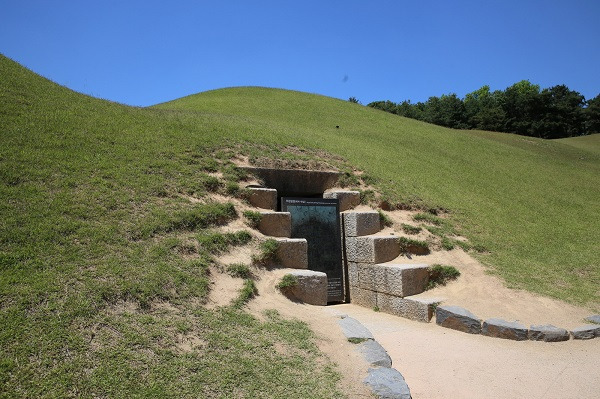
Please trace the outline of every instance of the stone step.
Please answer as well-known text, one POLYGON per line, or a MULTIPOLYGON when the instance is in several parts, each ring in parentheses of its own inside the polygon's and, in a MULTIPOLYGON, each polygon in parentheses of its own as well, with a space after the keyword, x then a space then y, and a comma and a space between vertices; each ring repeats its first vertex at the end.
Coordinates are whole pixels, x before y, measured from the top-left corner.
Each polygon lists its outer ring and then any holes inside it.
POLYGON ((277 190, 268 188, 251 187, 247 187, 250 193, 248 200, 251 205, 258 208, 267 209, 275 211, 277 210, 277 190))
POLYGON ((379 213, 375 211, 347 211, 342 213, 342 220, 346 237, 351 237, 364 236, 374 234, 380 231, 381 226, 379 213))
POLYGON ((283 294, 289 298, 313 305, 326 306, 328 297, 327 288, 327 276, 325 273, 311 270, 298 270, 288 273, 295 278, 297 282, 295 286, 289 288, 283 291, 283 294))
POLYGON ((400 255, 400 246, 397 236, 389 235, 369 235, 371 236, 349 237, 346 238, 346 246, 347 260, 350 262, 373 263, 382 263, 390 261, 394 259, 400 255))
POLYGON ((276 237, 290 237, 291 233, 291 214, 288 212, 261 212, 261 218, 258 226, 258 230, 265 235, 276 237))
POLYGON ((404 298, 391 295, 380 292, 373 291, 351 286, 350 289, 350 299, 351 303, 370 308, 376 308, 381 311, 387 313, 417 321, 425 322, 429 322, 433 316, 436 306, 443 300, 439 298, 405 297, 404 298))
POLYGON ((308 247, 307 240, 303 238, 277 238, 278 247, 276 252, 277 264, 283 267, 297 269, 308 269, 308 247))
POLYGON ((348 211, 346 210, 352 209, 360 204, 360 194, 358 191, 338 190, 331 190, 333 191, 328 191, 323 194, 323 198, 328 199, 339 199, 339 212, 348 211))
POLYGON ((348 262, 348 267, 349 283, 360 288, 401 297, 416 295, 422 293, 425 289, 429 280, 429 266, 425 264, 399 264, 395 263, 373 264, 366 263, 348 262))

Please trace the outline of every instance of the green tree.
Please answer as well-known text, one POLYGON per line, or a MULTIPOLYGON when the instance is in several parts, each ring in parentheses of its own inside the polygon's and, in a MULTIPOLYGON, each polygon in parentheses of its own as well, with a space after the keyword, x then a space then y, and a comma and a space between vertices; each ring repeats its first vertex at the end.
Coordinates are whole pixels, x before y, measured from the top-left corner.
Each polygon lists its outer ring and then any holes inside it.
POLYGON ((585 104, 585 97, 578 92, 570 90, 566 85, 558 85, 543 90, 540 95, 541 113, 539 120, 533 121, 533 129, 536 136, 550 139, 566 137, 578 136, 585 133, 585 116, 583 107, 585 104))
POLYGON ((586 132, 591 134, 592 133, 600 133, 600 94, 594 98, 589 100, 585 103, 588 105, 584 108, 585 122, 586 132))
POLYGON ((504 92, 502 107, 506 117, 503 131, 531 136, 534 135, 534 127, 533 121, 539 120, 541 115, 540 86, 531 83, 527 80, 522 80, 507 88, 504 92))

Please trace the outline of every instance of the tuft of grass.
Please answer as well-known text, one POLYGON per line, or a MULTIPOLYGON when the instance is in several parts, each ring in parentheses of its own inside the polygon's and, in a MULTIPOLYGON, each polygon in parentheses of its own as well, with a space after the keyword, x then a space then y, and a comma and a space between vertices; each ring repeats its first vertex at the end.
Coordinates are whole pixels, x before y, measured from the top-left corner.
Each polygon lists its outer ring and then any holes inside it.
POLYGON ((260 212, 248 210, 243 212, 243 215, 246 219, 246 224, 250 227, 256 229, 258 226, 261 220, 262 216, 260 212))
POLYGON ((366 338, 362 338, 350 337, 352 338, 348 338, 348 342, 350 342, 354 344, 359 344, 368 340, 366 338))
POLYGON ((412 239, 405 237, 399 237, 398 240, 400 247, 401 252, 406 253, 420 254, 424 254, 429 253, 429 246, 427 242, 419 240, 412 239))
POLYGON ((407 234, 411 235, 415 235, 421 232, 422 230, 422 228, 417 226, 413 226, 408 224, 402 223, 401 226, 403 231, 407 234))
POLYGON ((275 239, 268 239, 260 243, 259 250, 259 254, 253 255, 252 260, 254 264, 262 265, 266 265, 273 262, 277 261, 277 257, 276 255, 279 244, 275 239))
POLYGON ((367 189, 369 190, 358 190, 360 195, 360 203, 364 205, 368 205, 373 202, 375 201, 375 193, 373 190, 367 189))
POLYGON ((455 248, 455 245, 456 241, 444 236, 441 241, 441 245, 444 250, 449 251, 455 248))
POLYGON ((226 267, 227 273, 233 277, 242 278, 246 279, 250 278, 252 274, 250 270, 249 266, 242 263, 233 263, 235 264, 231 264, 226 267))
POLYGON ((283 292, 285 292, 291 289, 296 286, 297 286, 298 282, 297 278, 294 275, 290 274, 285 274, 281 279, 276 286, 276 288, 283 292))
POLYGON ((196 237, 201 247, 210 253, 215 254, 221 253, 227 250, 231 246, 240 246, 249 243, 252 239, 251 233, 242 230, 234 233, 223 233, 208 231, 204 231, 198 234, 196 237))
POLYGON ((217 192, 222 187, 222 183, 219 178, 210 175, 206 175, 201 179, 201 183, 204 188, 209 192, 217 192))
POLYGON ((390 227, 393 225, 391 218, 382 211, 378 209, 379 218, 381 226, 390 227))
POLYGON ((163 209, 155 208, 150 215, 137 225, 131 235, 133 239, 149 238, 161 233, 167 233, 175 231, 192 231, 199 228, 206 228, 210 226, 222 225, 238 217, 233 204, 229 203, 209 203, 207 204, 201 204, 190 208, 178 210, 172 213, 168 213, 163 209))
POLYGON ((450 281, 457 279, 460 275, 460 273, 455 267, 451 266, 438 264, 435 264, 430 267, 429 272, 429 280, 428 284, 426 288, 428 290, 440 285, 446 285, 450 281))
POLYGON ((234 302, 232 306, 235 308, 240 308, 247 303, 258 294, 258 291, 254 281, 251 279, 246 279, 238 297, 234 302))

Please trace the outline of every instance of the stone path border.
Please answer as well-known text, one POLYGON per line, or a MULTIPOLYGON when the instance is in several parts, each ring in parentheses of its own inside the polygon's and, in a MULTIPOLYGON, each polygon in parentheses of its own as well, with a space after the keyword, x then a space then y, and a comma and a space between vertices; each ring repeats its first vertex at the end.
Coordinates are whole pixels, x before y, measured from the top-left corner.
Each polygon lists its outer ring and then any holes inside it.
POLYGON ((357 320, 346 315, 341 315, 338 321, 344 335, 351 342, 358 345, 357 349, 371 366, 368 370, 368 374, 364 381, 365 385, 369 386, 374 395, 378 398, 385 399, 390 398, 411 399, 410 390, 403 376, 399 371, 392 367, 392 361, 386 350, 375 340, 371 332, 357 320))
MULTIPOLYGON (((493 318, 483 321, 466 309, 456 306, 438 306, 436 309, 436 324, 446 328, 473 334, 480 334, 493 337, 520 341, 527 340, 531 340, 547 342, 555 342, 566 341, 573 337, 573 339, 589 339, 600 337, 600 324, 590 324, 581 326, 570 331, 551 325, 532 325, 528 328, 517 322, 511 322, 496 318, 493 318)), ((596 319, 600 321, 600 315, 596 315, 585 318, 585 320, 593 323, 596 319)))

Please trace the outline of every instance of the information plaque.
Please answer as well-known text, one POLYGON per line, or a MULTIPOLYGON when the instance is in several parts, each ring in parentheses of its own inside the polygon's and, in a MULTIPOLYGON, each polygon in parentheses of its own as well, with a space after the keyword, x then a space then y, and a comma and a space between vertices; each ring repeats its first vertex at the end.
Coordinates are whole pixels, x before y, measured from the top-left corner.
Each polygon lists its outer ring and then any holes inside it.
POLYGON ((285 197, 281 199, 282 211, 291 213, 291 238, 306 238, 308 245, 308 269, 326 273, 328 280, 328 302, 344 302, 343 270, 342 261, 340 226, 339 200, 335 199, 307 198, 293 198, 285 197))

